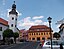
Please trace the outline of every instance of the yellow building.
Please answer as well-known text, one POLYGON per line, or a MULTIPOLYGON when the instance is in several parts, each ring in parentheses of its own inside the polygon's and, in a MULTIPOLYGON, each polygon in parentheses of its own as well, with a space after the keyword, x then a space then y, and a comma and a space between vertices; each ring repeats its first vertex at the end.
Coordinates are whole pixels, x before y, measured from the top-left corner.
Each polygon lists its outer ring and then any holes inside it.
POLYGON ((20 29, 19 36, 19 40, 21 40, 23 36, 24 29, 22 29, 21 31, 20 29))
MULTIPOLYGON (((28 40, 31 41, 38 41, 49 40, 50 38, 50 28, 44 25, 38 25, 34 26, 33 25, 30 29, 29 27, 28 34, 28 40)), ((51 31, 52 33, 52 28, 51 31)))
POLYGON ((22 39, 22 32, 19 32, 19 40, 22 39))
POLYGON ((21 30, 20 31, 19 36, 19 40, 23 40, 27 41, 28 39, 28 34, 27 30, 23 29, 21 30))

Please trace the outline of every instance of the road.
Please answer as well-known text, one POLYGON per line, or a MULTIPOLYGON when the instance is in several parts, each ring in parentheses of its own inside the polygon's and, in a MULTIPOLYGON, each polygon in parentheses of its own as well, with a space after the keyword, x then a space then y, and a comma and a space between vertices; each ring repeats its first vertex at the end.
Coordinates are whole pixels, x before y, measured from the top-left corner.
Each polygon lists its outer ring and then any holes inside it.
POLYGON ((0 49, 37 49, 39 42, 25 42, 23 43, 16 44, 10 45, 0 46, 0 49))

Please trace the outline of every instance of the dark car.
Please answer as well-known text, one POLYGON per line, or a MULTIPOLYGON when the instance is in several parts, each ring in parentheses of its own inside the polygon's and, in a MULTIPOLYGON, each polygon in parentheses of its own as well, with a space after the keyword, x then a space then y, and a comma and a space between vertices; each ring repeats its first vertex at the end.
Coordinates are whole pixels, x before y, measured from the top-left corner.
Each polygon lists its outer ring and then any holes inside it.
POLYGON ((0 45, 4 45, 6 44, 2 41, 4 40, 0 40, 0 45))

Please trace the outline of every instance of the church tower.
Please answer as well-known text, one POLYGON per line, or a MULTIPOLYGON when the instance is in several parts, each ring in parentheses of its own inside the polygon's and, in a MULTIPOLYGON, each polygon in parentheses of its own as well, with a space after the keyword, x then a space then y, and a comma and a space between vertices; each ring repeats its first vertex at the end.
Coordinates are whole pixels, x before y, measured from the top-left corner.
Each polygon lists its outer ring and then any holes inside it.
POLYGON ((9 22, 8 20, 9 29, 13 30, 13 32, 16 32, 17 28, 17 22, 18 12, 17 14, 16 9, 15 0, 14 3, 13 3, 11 11, 9 13, 9 22))

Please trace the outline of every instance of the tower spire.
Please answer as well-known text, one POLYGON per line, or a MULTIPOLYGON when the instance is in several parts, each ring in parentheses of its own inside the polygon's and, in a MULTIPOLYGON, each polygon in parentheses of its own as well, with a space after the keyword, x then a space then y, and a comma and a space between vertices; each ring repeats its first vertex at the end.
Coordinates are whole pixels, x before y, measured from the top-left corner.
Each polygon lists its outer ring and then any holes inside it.
POLYGON ((18 15, 18 13, 16 11, 16 5, 14 0, 12 7, 12 9, 9 13, 9 14, 13 14, 18 15))
POLYGON ((16 9, 15 0, 12 6, 12 9, 16 10, 14 9, 16 9))

